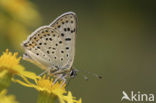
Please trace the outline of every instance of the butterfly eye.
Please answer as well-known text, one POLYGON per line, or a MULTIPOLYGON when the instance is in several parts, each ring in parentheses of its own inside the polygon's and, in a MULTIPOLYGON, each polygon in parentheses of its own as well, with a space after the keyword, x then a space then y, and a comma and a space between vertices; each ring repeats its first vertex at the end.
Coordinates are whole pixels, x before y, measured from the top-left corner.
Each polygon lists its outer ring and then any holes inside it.
POLYGON ((74 78, 77 74, 75 70, 73 68, 70 73, 70 77, 74 78))

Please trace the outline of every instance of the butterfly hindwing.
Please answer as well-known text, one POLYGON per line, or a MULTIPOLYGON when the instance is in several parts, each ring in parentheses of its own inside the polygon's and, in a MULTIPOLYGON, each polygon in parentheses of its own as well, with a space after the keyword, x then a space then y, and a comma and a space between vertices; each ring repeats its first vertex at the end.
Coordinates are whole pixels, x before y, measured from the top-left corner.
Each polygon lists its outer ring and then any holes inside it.
POLYGON ((51 40, 53 35, 56 35, 56 33, 52 30, 53 29, 47 26, 42 26, 44 27, 41 27, 31 34, 26 41, 24 41, 23 45, 26 53, 29 57, 29 59, 33 59, 30 61, 33 61, 37 63, 39 63, 46 67, 49 67, 53 65, 54 61, 52 62, 51 63, 51 59, 53 55, 49 56, 50 55, 46 52, 48 52, 48 48, 47 45, 49 45, 50 43, 48 44, 48 41, 46 40, 48 37, 48 40, 51 40))

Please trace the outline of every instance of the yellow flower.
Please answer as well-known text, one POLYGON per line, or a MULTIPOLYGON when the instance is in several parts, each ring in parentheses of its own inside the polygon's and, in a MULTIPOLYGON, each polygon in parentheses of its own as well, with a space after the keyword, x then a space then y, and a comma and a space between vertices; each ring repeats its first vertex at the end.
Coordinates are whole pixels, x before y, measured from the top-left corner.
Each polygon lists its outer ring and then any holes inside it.
POLYGON ((24 71, 24 67, 23 66, 19 64, 21 57, 17 58, 18 53, 17 52, 13 54, 12 53, 8 51, 8 50, 7 48, 6 52, 4 52, 2 56, 0 58, 0 72, 2 72, 4 70, 8 70, 8 72, 12 74, 16 74, 17 72, 17 74, 23 71, 24 71))
POLYGON ((6 50, 0 58, 0 91, 1 91, 6 88, 10 86, 12 76, 15 74, 22 73, 20 72, 25 70, 24 69, 19 63, 19 62, 21 58, 21 57, 18 58, 16 57, 18 53, 15 53, 13 54, 7 50, 6 50))
POLYGON ((38 76, 35 76, 37 75, 33 73, 28 71, 25 71, 25 69, 20 63, 21 57, 17 57, 18 53, 17 52, 15 53, 8 52, 10 51, 7 49, 6 52, 5 51, 1 57, 0 55, 0 77, 1 77, 7 73, 7 70, 10 74, 14 75, 15 74, 22 76, 33 78, 38 78, 38 76))
POLYGON ((28 87, 35 88, 38 92, 39 90, 39 98, 38 103, 42 103, 40 101, 48 101, 43 103, 50 103, 56 99, 54 98, 58 98, 60 101, 60 103, 80 103, 82 102, 81 99, 77 100, 75 99, 77 98, 73 97, 71 92, 70 91, 66 91, 65 88, 66 84, 65 84, 61 87, 62 82, 57 82, 53 85, 52 85, 54 81, 50 77, 46 78, 46 76, 41 77, 36 75, 35 73, 24 70, 24 68, 23 66, 19 64, 21 57, 17 57, 18 53, 14 53, 14 54, 8 51, 8 49, 7 49, 0 58, 0 90, 2 90, 7 87, 8 87, 9 84, 11 79, 12 79, 12 81, 20 83, 20 84, 28 87), (19 80, 11 77, 14 75, 16 75, 15 74, 21 77, 24 81, 19 80), (31 82, 28 80, 31 79, 31 82))
MULTIPOLYGON (((35 83, 31 83, 26 77, 22 76, 22 77, 24 81, 24 82, 20 80, 15 80, 14 78, 14 81, 20 83, 22 85, 29 87, 34 88, 41 93, 41 96, 38 98, 43 98, 38 100, 44 101, 42 100, 47 101, 48 101, 47 98, 49 97, 54 98, 58 98, 60 102, 61 103, 82 103, 81 99, 77 100, 75 99, 77 98, 73 97, 71 92, 69 90, 68 93, 65 89, 66 84, 65 84, 61 87, 62 82, 57 82, 53 85, 52 86, 53 82, 53 79, 48 78, 50 77, 46 78, 46 76, 40 77, 37 78, 39 79, 35 79, 35 77, 33 78, 28 78, 34 80, 35 83), (43 96, 46 98, 45 100, 43 97, 43 96)), ((48 103, 50 102, 46 102, 44 103, 48 103)))
POLYGON ((13 54, 14 53, 9 52, 7 48, 6 53, 5 51, 1 57, 0 55, 0 91, 10 86, 11 80, 14 74, 15 76, 15 74, 18 75, 28 77, 29 77, 33 78, 33 77, 38 78, 37 77, 34 73, 26 71, 25 71, 23 66, 19 64, 21 57, 17 57, 18 53, 17 52, 13 54), (34 76, 32 77, 30 76, 34 76))
POLYGON ((19 103, 15 100, 15 96, 13 95, 5 95, 7 94, 7 90, 6 89, 0 92, 0 103, 19 103))

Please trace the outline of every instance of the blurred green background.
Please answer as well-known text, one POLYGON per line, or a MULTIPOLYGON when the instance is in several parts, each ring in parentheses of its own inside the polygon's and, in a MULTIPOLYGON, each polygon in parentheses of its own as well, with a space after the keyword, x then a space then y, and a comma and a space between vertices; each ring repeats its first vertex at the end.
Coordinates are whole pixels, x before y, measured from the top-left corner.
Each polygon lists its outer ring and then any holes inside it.
MULTIPOLYGON (((132 90, 136 92, 139 91, 142 93, 156 93, 156 47, 156 8, 155 6, 156 2, 151 0, 139 0, 141 1, 133 0, 115 0, 117 1, 109 0, 32 0, 0 0, 0 54, 7 48, 12 51, 19 51, 22 57, 23 51, 20 46, 20 43, 25 40, 28 35, 40 26, 49 24, 58 16, 65 12, 72 11, 76 13, 78 17, 78 25, 76 45, 76 55, 74 63, 74 67, 80 70, 79 74, 76 79, 72 80, 69 85, 68 89, 71 90, 74 96, 82 98, 83 103, 119 103, 121 99, 123 90, 130 94, 132 90), (91 75, 88 75, 89 81, 86 82, 80 74, 85 74, 84 71, 87 71, 103 75, 103 80, 100 80, 95 77, 91 75)), ((37 98, 38 92, 33 89, 24 87, 18 84, 13 83, 9 89, 9 93, 15 94, 18 101, 22 103, 35 103, 37 98)), ((32 71, 38 74, 42 72, 38 67, 28 62, 22 60, 22 64, 26 67, 27 70, 32 71)), ((130 102, 124 101, 124 103, 128 103, 130 102)))

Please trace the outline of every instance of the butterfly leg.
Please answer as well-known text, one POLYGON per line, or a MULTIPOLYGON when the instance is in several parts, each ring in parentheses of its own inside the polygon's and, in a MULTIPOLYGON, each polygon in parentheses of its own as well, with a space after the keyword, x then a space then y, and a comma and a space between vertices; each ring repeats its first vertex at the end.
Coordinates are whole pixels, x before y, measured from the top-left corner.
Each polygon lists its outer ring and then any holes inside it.
POLYGON ((38 76, 41 76, 48 72, 48 75, 51 75, 51 73, 56 72, 58 69, 55 67, 50 67, 48 68, 38 76))
POLYGON ((49 73, 51 69, 52 68, 49 68, 45 70, 45 71, 38 75, 39 76, 41 76, 48 72, 49 73))
POLYGON ((66 80, 64 75, 63 74, 59 74, 52 84, 52 87, 58 80, 62 79, 60 80, 64 80, 63 81, 61 85, 60 88, 65 84, 66 80))
POLYGON ((62 74, 59 74, 56 78, 52 84, 52 87, 62 76, 62 74))
POLYGON ((61 78, 63 81, 60 87, 60 88, 65 84, 66 80, 65 76, 61 76, 63 77, 61 78))

